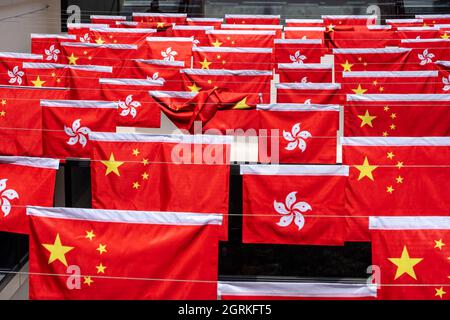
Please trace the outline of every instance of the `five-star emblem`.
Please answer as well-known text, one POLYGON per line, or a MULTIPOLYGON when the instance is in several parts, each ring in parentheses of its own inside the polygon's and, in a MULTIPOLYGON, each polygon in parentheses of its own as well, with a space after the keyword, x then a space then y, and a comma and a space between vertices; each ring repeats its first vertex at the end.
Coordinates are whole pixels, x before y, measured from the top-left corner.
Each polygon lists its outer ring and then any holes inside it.
POLYGON ((402 275, 406 274, 413 278, 413 279, 417 280, 417 278, 414 270, 414 266, 421 262, 424 258, 411 258, 408 251, 406 246, 404 246, 402 253, 400 258, 388 258, 388 260, 397 266, 397 268, 395 276, 395 280, 402 276, 402 275))

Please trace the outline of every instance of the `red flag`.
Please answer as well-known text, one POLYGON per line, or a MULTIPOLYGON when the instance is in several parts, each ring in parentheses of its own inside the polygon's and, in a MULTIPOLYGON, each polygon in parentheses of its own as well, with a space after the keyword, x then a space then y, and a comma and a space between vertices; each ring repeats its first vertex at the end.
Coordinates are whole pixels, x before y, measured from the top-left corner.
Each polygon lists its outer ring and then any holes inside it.
POLYGON ((291 163, 327 163, 332 164, 336 163, 337 137, 337 132, 339 128, 339 105, 323 105, 279 104, 273 104, 271 105, 258 105, 259 129, 263 129, 267 130, 267 136, 260 132, 259 139, 259 156, 260 162, 291 163), (272 135, 279 135, 275 138, 278 143, 274 148, 272 135))
POLYGON ((331 83, 333 74, 333 64, 307 63, 279 63, 278 66, 278 71, 280 78, 280 83, 285 83, 283 82, 292 83, 296 82, 303 83, 331 83))
POLYGON ((343 162, 351 167, 346 189, 346 211, 351 216, 348 220, 349 228, 348 241, 370 241, 367 216, 376 215, 389 215, 393 216, 410 215, 424 216, 437 215, 447 215, 450 211, 450 200, 447 194, 447 189, 442 187, 450 177, 450 169, 448 165, 448 156, 450 149, 450 139, 446 137, 429 137, 413 138, 397 137, 393 138, 373 137, 342 138, 343 150, 343 162))
POLYGON ((154 59, 161 59, 167 61, 184 61, 186 67, 191 65, 192 49, 194 39, 191 37, 147 37, 146 42, 148 50, 147 58, 154 59))
POLYGON ((246 68, 250 68, 254 70, 272 70, 272 48, 259 48, 237 47, 193 47, 193 66, 197 68, 206 69, 218 69, 241 70, 245 70, 246 68))
POLYGON ((280 15, 255 15, 235 14, 225 14, 225 23, 228 24, 265 24, 278 25, 280 22, 280 15))
POLYGON ((241 165, 240 169, 243 176, 243 243, 250 243, 291 244, 304 245, 343 245, 346 238, 346 227, 345 220, 341 217, 344 212, 344 197, 345 182, 348 175, 348 166, 303 166, 287 165, 283 166, 265 165, 241 165))
POLYGON ((312 104, 343 104, 346 95, 340 94, 341 86, 339 83, 280 83, 275 85, 277 92, 277 103, 289 103, 312 104))
POLYGON ((0 231, 27 234, 29 233, 29 222, 26 213, 26 205, 47 206, 53 206, 56 173, 59 166, 59 161, 54 159, 42 158, 16 157, 10 157, 0 156, 0 231))
MULTIPOLYGON (((260 95, 262 104, 270 102, 270 82, 272 78, 272 71, 252 70, 220 70, 208 69, 204 70, 200 69, 182 69, 181 73, 186 90, 193 92, 197 92, 209 90, 216 88, 225 89, 232 93, 251 96, 256 94, 260 95)), ((247 108, 244 100, 240 109, 247 108)))
POLYGON ((117 102, 82 100, 41 100, 43 123, 44 155, 62 159, 71 157, 80 158, 89 158, 91 154, 91 145, 89 135, 93 132, 115 132, 116 128, 116 116, 117 102))
POLYGON ((313 63, 321 63, 321 57, 326 54, 327 50, 324 46, 322 40, 318 39, 303 40, 297 39, 276 39, 274 43, 275 43, 275 59, 277 63, 295 63, 299 64, 306 63, 310 64, 313 63))
POLYGON ((396 37, 403 39, 414 39, 419 38, 423 39, 428 38, 439 38, 440 36, 440 32, 438 27, 398 27, 396 33, 395 31, 396 37))
POLYGON ((103 78, 98 80, 101 86, 101 99, 107 101, 113 101, 118 104, 116 121, 118 126, 160 128, 160 110, 153 102, 147 91, 161 88, 163 84, 162 80, 127 79, 111 78, 109 79, 103 78))
POLYGON ((115 22, 120 21, 126 21, 127 17, 125 16, 115 15, 117 16, 111 15, 90 15, 90 22, 94 24, 102 24, 115 25, 115 22))
POLYGON ((324 26, 324 22, 323 19, 286 19, 285 22, 285 26, 288 27, 322 27, 324 26))
POLYGON ((415 216, 395 217, 380 216, 382 217, 370 217, 369 227, 371 232, 372 246, 372 264, 378 266, 380 274, 380 286, 378 290, 378 298, 384 300, 448 300, 450 296, 450 286, 448 280, 448 259, 450 252, 447 245, 450 234, 450 218, 446 216, 439 216, 419 217, 415 216))
POLYGON ((283 25, 258 24, 222 24, 221 26, 220 24, 220 29, 227 30, 227 29, 236 30, 271 30, 276 31, 276 38, 282 38, 283 25))
POLYGON ((351 30, 335 30, 326 34, 328 48, 381 48, 393 46, 398 46, 400 42, 399 37, 396 33, 390 30, 391 26, 380 26, 367 26, 367 28, 356 27, 352 27, 351 30))
POLYGON ((401 39, 401 46, 412 48, 411 55, 411 66, 407 67, 423 70, 432 70, 436 69, 434 62, 440 60, 444 60, 448 58, 448 54, 450 47, 450 39, 439 38, 437 39, 401 39))
POLYGON ((422 19, 424 24, 428 25, 443 24, 450 24, 450 15, 448 14, 426 14, 424 15, 416 15, 415 18, 418 19, 422 19))
POLYGON ((325 27, 285 27, 284 29, 285 35, 285 39, 289 39, 310 40, 314 39, 319 40, 324 40, 325 27))
POLYGON ((93 162, 91 166, 92 186, 92 208, 138 210, 169 210, 206 213, 220 213, 224 215, 224 222, 221 232, 221 239, 227 239, 228 187, 229 181, 228 148, 232 137, 218 136, 195 136, 185 135, 161 136, 137 134, 125 134, 93 133, 89 138, 94 141, 93 162))
POLYGON ((22 62, 35 62, 42 61, 43 57, 42 55, 23 53, 4 52, 0 52, 0 84, 5 84, 21 86, 25 83, 23 79, 24 75, 24 71, 22 69, 22 62))
POLYGON ((149 22, 156 23, 160 24, 160 28, 170 24, 174 23, 177 25, 181 25, 185 24, 187 14, 183 13, 150 13, 134 12, 132 15, 133 21, 142 22, 149 22))
POLYGON ((219 281, 218 286, 218 294, 221 300, 331 300, 351 300, 374 299, 376 296, 376 287, 372 285, 368 285, 363 283, 356 283, 316 282, 312 283, 304 282, 274 282, 260 281, 254 282, 232 281, 219 281))
POLYGON ((220 47, 251 47, 255 48, 259 47, 266 48, 273 48, 274 39, 276 38, 276 31, 270 30, 207 30, 206 35, 209 40, 209 46, 220 47))
POLYGON ((193 46, 204 46, 209 44, 208 39, 205 32, 208 30, 212 30, 215 28, 212 26, 206 26, 194 25, 196 26, 188 25, 174 25, 170 31, 170 37, 193 37, 193 46))
POLYGON ((392 26, 393 28, 402 27, 411 27, 415 26, 420 27, 418 26, 423 26, 423 19, 386 19, 386 24, 392 26))
POLYGON ((219 28, 221 24, 222 24, 224 19, 222 18, 192 18, 190 17, 186 19, 186 21, 187 25, 194 26, 212 26, 215 28, 219 28))
POLYGON ((374 25, 376 24, 377 16, 375 15, 322 15, 321 17, 323 20, 325 26, 334 26, 332 27, 339 26, 363 26, 374 25))
POLYGON ((104 24, 82 23, 69 23, 67 24, 68 34, 72 35, 76 35, 77 39, 79 42, 88 43, 94 42, 94 40, 90 38, 89 29, 92 28, 106 28, 110 26, 108 24, 104 24))
POLYGON ((36 54, 42 55, 44 61, 49 62, 59 62, 60 60, 61 49, 60 42, 73 42, 77 40, 75 35, 51 34, 41 34, 31 33, 31 53, 36 54))
POLYGON ((0 86, 0 155, 40 156, 43 154, 42 129, 42 110, 40 106, 40 99, 68 99, 70 93, 67 88, 38 88, 28 87, 0 86))
POLYGON ((30 207, 26 211, 30 218, 31 231, 30 242, 30 299, 75 300, 130 300, 217 299, 218 244, 217 229, 221 222, 221 215, 180 212, 156 212, 30 207))
POLYGON ((98 44, 102 44, 104 43, 109 44, 113 43, 114 44, 134 44, 141 45, 145 42, 147 37, 151 36, 157 32, 157 29, 141 28, 90 28, 89 31, 90 36, 93 41, 98 44))
POLYGON ((450 136, 450 115, 448 111, 450 104, 450 96, 447 94, 370 94, 354 95, 347 95, 347 102, 344 109, 344 135, 347 136, 418 136, 450 136))

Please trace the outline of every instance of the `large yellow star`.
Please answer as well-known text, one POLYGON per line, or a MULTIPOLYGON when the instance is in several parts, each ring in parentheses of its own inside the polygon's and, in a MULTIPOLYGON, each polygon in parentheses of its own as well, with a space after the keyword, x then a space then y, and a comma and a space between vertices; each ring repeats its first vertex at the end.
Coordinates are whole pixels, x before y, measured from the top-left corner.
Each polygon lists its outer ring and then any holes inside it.
POLYGON ((120 176, 119 168, 124 162, 119 161, 115 161, 114 154, 112 153, 111 152, 109 160, 103 161, 100 162, 106 166, 106 170, 105 175, 106 176, 112 172, 116 174, 118 176, 120 176))
POLYGON ((67 57, 69 61, 69 65, 74 65, 78 64, 76 62, 79 58, 74 56, 73 52, 70 56, 67 56, 67 57))
POLYGON ((188 86, 188 88, 189 88, 191 92, 198 93, 201 89, 199 86, 198 88, 194 82, 192 86, 188 86))
POLYGON ((207 61, 206 57, 205 56, 204 60, 199 62, 201 65, 201 69, 209 69, 209 66, 212 62, 207 61))
POLYGON ((157 22, 157 28, 164 28, 165 27, 164 22, 157 22))
POLYGON ((33 83, 34 87, 42 87, 42 85, 47 81, 41 81, 39 74, 36 79, 37 80, 31 81, 33 83))
POLYGON ((423 258, 410 258, 406 245, 404 247, 400 258, 388 258, 388 260, 397 266, 396 274, 394 279, 396 280, 397 279, 401 276, 406 273, 414 279, 417 280, 416 274, 415 274, 414 270, 414 266, 423 260, 423 258))
POLYGON ((359 84, 357 88, 356 89, 352 89, 352 90, 355 94, 360 95, 364 94, 367 90, 368 89, 363 89, 360 84, 359 84))
POLYGON ((358 179, 358 181, 365 177, 367 177, 371 180, 374 181, 374 178, 372 172, 379 166, 370 165, 366 156, 363 163, 364 164, 355 166, 360 172, 358 179))
POLYGON ((361 123, 360 127, 363 127, 365 125, 369 125, 367 126, 373 127, 372 121, 376 118, 378 117, 376 116, 372 116, 370 115, 368 110, 367 109, 364 115, 358 115, 358 118, 362 120, 361 123))
POLYGON ((247 109, 251 107, 247 104, 247 97, 245 97, 245 98, 238 102, 233 108, 234 109, 238 110, 243 109, 247 109))
POLYGON ((341 64, 341 66, 345 69, 343 70, 344 72, 347 71, 351 72, 351 67, 353 67, 353 64, 350 64, 347 59, 344 64, 341 64))
POLYGON ((67 246, 63 246, 60 239, 59 233, 57 233, 55 240, 53 244, 42 244, 50 253, 48 264, 50 264, 55 261, 58 260, 62 263, 67 267, 68 266, 65 255, 67 253, 74 249, 74 247, 67 246))
POLYGON ((445 243, 443 243, 442 239, 438 239, 440 240, 434 240, 435 244, 434 248, 439 248, 437 249, 442 250, 442 247, 445 246, 445 243))
POLYGON ((447 33, 446 31, 442 36, 441 34, 441 38, 446 40, 450 38, 450 37, 447 33))
POLYGON ((211 44, 215 47, 220 47, 222 44, 217 38, 216 41, 211 44))
POLYGON ((439 287, 441 288, 435 288, 436 294, 435 292, 435 296, 439 296, 442 300, 443 296, 443 295, 447 294, 446 293, 443 289, 443 287, 439 287))
POLYGON ((98 38, 94 41, 98 44, 103 44, 106 42, 100 37, 98 38))
POLYGON ((92 240, 95 236, 94 231, 92 230, 90 231, 86 231, 86 233, 85 238, 90 240, 91 242, 92 240))

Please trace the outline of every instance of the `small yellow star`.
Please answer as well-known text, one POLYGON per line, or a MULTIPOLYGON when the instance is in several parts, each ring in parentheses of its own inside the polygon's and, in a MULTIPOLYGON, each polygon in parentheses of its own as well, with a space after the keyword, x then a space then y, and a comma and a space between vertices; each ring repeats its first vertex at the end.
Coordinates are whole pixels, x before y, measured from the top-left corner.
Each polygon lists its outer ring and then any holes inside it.
POLYGON ((2 110, 0 112, 0 116, 3 117, 7 116, 6 115, 6 111, 2 110))
POLYGON ((32 82, 35 88, 36 87, 43 87, 41 86, 47 82, 45 81, 41 81, 40 76, 37 76, 36 80, 30 82, 32 82))
POLYGON ((2 106, 6 105, 7 102, 6 99, 2 99, 1 101, 1 105, 4 105, 2 106))
POLYGON ((164 22, 157 22, 157 28, 164 28, 165 27, 164 22))
POLYGON ((52 77, 56 77, 56 73, 54 72, 52 72, 51 75, 52 77))
POLYGON ((220 47, 222 44, 217 38, 216 41, 211 44, 215 47, 220 47))
POLYGON ((74 65, 78 64, 76 62, 79 58, 74 56, 73 52, 70 56, 67 56, 67 57, 69 61, 69 65, 74 65))
POLYGON ((86 234, 85 238, 89 239, 91 242, 92 240, 95 236, 94 232, 93 231, 93 230, 89 231, 86 231, 86 234))
POLYGON ((106 42, 100 37, 98 38, 94 41, 98 44, 103 44, 106 42))
POLYGON ((404 178, 402 176, 398 176, 397 178, 396 176, 396 182, 399 184, 403 183, 404 178))
POLYGON ((217 59, 221 59, 221 55, 217 55, 217 59))
POLYGON ((385 106, 384 108, 384 112, 385 110, 386 112, 390 110, 391 109, 387 106, 385 106))
POLYGON ((384 90, 384 87, 380 87, 379 90, 381 92, 385 91, 384 90))
POLYGON ((395 155, 393 152, 388 152, 387 154, 387 158, 391 160, 392 160, 395 155))
POLYGON ((95 250, 99 251, 100 255, 106 252, 107 252, 106 247, 106 245, 99 244, 98 248, 95 250))
POLYGON ((209 69, 209 66, 212 62, 207 61, 206 57, 205 56, 204 60, 199 62, 201 65, 201 69, 209 69))
POLYGON ((377 79, 376 81, 375 79, 373 82, 373 86, 374 84, 376 86, 378 83, 377 79))
POLYGON ((199 86, 198 88, 194 82, 192 86, 188 86, 188 88, 189 88, 191 92, 198 93, 201 89, 199 86))
POLYGON ((362 61, 362 57, 358 57, 358 61, 362 61))
POLYGON ((443 296, 443 295, 447 294, 446 293, 443 289, 443 287, 439 287, 441 288, 435 288, 436 291, 435 296, 439 296, 442 300, 443 296))
POLYGON ((212 84, 212 80, 209 79, 207 82, 208 84, 212 84))
POLYGON ((149 164, 149 160, 144 158, 142 161, 142 163, 144 166, 149 164))
POLYGON ((89 286, 94 282, 91 278, 90 276, 85 276, 84 279, 84 284, 87 284, 89 286))
POLYGON ((109 38, 112 39, 114 37, 111 35, 109 35, 109 38))
POLYGON ((133 185, 133 189, 139 189, 140 188, 140 184, 138 182, 134 182, 133 185))
POLYGON ((224 60, 223 59, 222 64, 226 64, 226 61, 224 60))
POLYGON ((331 24, 327 26, 328 30, 328 32, 333 32, 334 30, 334 28, 335 26, 331 24))
POLYGON ((434 248, 439 248, 437 249, 442 250, 442 247, 445 246, 445 243, 443 243, 442 239, 438 239, 440 240, 434 240, 435 244, 434 248))
POLYGON ((388 135, 388 133, 386 131, 382 133, 384 137, 387 137, 388 135))
POLYGON ((355 94, 360 95, 364 94, 367 90, 368 89, 363 89, 361 85, 359 84, 357 88, 356 89, 352 89, 352 90, 355 94))
POLYGON ((414 266, 423 260, 423 258, 410 258, 409 253, 406 246, 404 246, 402 253, 400 258, 388 258, 388 260, 397 266, 396 274, 395 276, 395 280, 397 279, 405 273, 412 277, 413 279, 417 280, 414 270, 414 266))
POLYGON ((392 194, 395 189, 394 190, 393 186, 387 186, 386 191, 386 192, 392 194))
POLYGON ((146 172, 145 172, 141 175, 143 180, 148 180, 149 176, 150 175, 146 172))
POLYGON ((86 50, 82 52, 84 53, 82 54, 87 55, 88 51, 87 52, 86 50))
POLYGON ((97 267, 96 265, 97 271, 97 273, 103 273, 104 275, 106 267, 107 266, 104 266, 101 262, 97 267))
POLYGON ((344 64, 341 64, 341 65, 343 68, 344 73, 346 71, 347 71, 351 72, 351 68, 353 65, 354 64, 350 64, 347 59, 344 64))
POLYGON ((447 33, 446 31, 442 36, 441 34, 441 38, 446 40, 450 38, 450 37, 447 33))
POLYGON ((230 42, 233 44, 235 44, 235 41, 230 42))
POLYGON ((396 117, 396 113, 393 113, 390 115, 391 119, 395 119, 396 117))
POLYGON ((361 123, 360 127, 367 125, 371 127, 373 127, 372 121, 376 118, 378 117, 376 116, 372 116, 370 115, 368 110, 367 109, 364 115, 357 115, 358 118, 361 119, 361 123))
POLYGON ((133 149, 132 153, 134 156, 138 156, 140 153, 141 152, 137 149, 133 149))
POLYGON ((379 166, 374 166, 369 164, 368 159, 366 156, 363 163, 364 164, 355 166, 357 170, 359 170, 360 171, 358 179, 358 181, 365 177, 367 177, 371 180, 374 181, 374 178, 372 172, 379 166))
POLYGON ((395 130, 396 129, 396 125, 395 124, 391 124, 390 127, 391 130, 395 130))
POLYGON ((397 168, 400 169, 403 167, 403 162, 399 161, 398 161, 396 165, 397 168))
POLYGON ((109 175, 112 172, 116 174, 118 176, 120 176, 119 167, 125 163, 120 161, 115 161, 114 154, 112 153, 111 152, 109 160, 102 161, 100 162, 106 166, 106 169, 105 176, 109 175))

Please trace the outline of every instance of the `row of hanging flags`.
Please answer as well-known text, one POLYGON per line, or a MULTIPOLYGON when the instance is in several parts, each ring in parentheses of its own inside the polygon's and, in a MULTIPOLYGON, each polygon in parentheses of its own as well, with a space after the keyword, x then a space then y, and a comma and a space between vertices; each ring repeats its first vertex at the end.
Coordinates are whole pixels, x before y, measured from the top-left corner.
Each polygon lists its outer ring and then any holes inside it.
POLYGON ((0 231, 30 234, 30 299, 243 299, 247 298, 320 299, 448 299, 450 295, 450 200, 447 189, 450 176, 450 60, 450 15, 424 15, 411 19, 387 20, 385 25, 376 25, 374 16, 324 16, 320 19, 288 19, 283 27, 278 16, 228 15, 224 18, 187 18, 185 14, 134 13, 132 22, 121 16, 92 16, 90 24, 68 25, 68 34, 31 34, 31 53, 0 53, 0 231), (352 283, 218 282, 218 242, 227 240, 230 136, 207 134, 211 128, 222 134, 231 129, 265 129, 268 134, 259 134, 260 164, 240 165, 243 185, 243 243, 340 246, 349 241, 371 241, 376 284, 352 283), (60 162, 70 157, 91 159, 92 209, 52 208, 56 173, 60 162), (116 133, 117 126, 159 128, 161 110, 185 135, 156 135, 116 133), (343 164, 337 164, 337 130, 343 129, 342 147, 343 164), (320 63, 324 54, 334 55, 334 64, 320 63), (190 135, 199 121, 205 134, 190 135), (271 102, 271 81, 276 81, 276 99, 271 102), (339 109, 344 108, 344 124, 339 123, 339 109))

